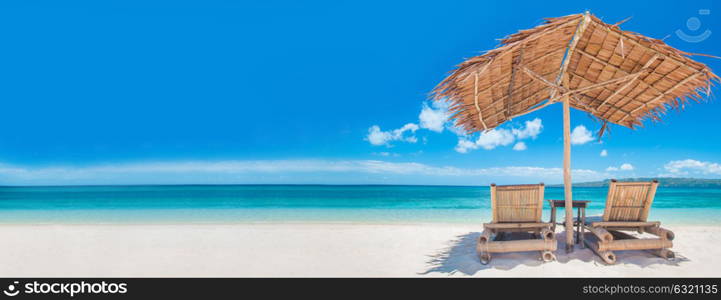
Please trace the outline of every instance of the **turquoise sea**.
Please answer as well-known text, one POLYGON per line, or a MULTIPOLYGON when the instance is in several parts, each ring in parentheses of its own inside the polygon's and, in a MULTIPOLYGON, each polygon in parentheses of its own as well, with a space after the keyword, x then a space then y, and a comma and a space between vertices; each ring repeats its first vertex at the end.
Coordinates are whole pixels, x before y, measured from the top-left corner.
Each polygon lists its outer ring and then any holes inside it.
MULTIPOLYGON (((178 185, 174 186, 73 186, 51 187, 0 187, 0 224, 97 223, 220 223, 295 222, 440 223, 480 223, 489 221, 490 209, 489 187, 464 186, 304 185, 178 185)), ((668 223, 703 224, 721 225, 721 189, 687 188, 661 188, 657 192, 650 218, 668 223)), ((574 188, 574 199, 592 200, 587 215, 602 214, 607 188, 574 188)), ((546 187, 546 199, 563 199, 563 188, 546 187)), ((548 219, 549 211, 547 203, 543 219, 548 219)))

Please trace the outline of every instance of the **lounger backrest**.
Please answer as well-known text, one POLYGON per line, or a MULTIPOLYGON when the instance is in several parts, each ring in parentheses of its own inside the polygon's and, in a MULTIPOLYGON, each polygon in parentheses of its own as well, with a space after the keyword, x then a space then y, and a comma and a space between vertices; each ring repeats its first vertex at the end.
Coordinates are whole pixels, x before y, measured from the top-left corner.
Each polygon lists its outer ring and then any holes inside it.
POLYGON ((498 186, 494 184, 491 185, 491 200, 493 216, 493 223, 512 223, 535 222, 541 222, 541 217, 543 205, 544 191, 544 185, 542 184, 524 185, 512 185, 498 186))
POLYGON ((603 221, 607 222, 612 221, 623 221, 646 222, 650 208, 654 199, 658 183, 656 180, 649 182, 618 182, 615 180, 611 180, 607 197, 606 205, 603 217, 603 221))

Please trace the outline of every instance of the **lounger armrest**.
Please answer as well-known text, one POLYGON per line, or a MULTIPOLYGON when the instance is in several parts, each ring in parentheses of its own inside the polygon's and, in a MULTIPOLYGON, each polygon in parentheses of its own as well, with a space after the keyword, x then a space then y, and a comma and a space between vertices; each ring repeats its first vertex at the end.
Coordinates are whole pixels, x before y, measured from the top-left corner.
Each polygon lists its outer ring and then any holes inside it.
POLYGON ((488 229, 518 229, 549 228, 553 225, 550 223, 484 223, 483 226, 488 229))
POLYGON ((647 222, 627 221, 629 222, 621 221, 608 221, 606 222, 591 222, 591 227, 601 227, 606 228, 621 227, 625 228, 634 227, 656 227, 660 226, 660 222, 647 222))

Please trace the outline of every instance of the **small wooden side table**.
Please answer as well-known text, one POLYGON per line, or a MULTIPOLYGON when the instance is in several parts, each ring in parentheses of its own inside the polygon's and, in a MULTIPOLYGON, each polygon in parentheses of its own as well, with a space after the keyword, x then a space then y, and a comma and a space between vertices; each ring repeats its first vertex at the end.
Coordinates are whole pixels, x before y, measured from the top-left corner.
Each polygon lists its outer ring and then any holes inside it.
MULTIPOLYGON (((574 223, 576 227, 576 243, 580 245, 581 248, 585 248, 584 240, 585 230, 584 226, 585 224, 585 211, 587 204, 592 201, 584 200, 572 200, 572 207, 578 209, 577 217, 574 223)), ((551 230, 555 232, 555 226, 558 224, 564 225, 561 223, 556 223, 556 208, 565 208, 565 200, 557 200, 554 199, 550 200, 546 200, 550 203, 551 209, 551 217, 550 222, 552 225, 551 230)))

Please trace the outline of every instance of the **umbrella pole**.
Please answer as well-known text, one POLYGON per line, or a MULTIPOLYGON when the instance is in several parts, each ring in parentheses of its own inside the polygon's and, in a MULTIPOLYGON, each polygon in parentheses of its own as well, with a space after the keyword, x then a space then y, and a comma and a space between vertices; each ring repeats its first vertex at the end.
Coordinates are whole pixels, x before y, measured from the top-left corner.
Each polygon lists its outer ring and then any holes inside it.
POLYGON ((570 163, 571 141, 571 133, 569 97, 565 95, 562 100, 563 104, 563 121, 564 151, 563 168, 565 203, 565 217, 566 245, 566 252, 568 253, 573 252, 574 244, 573 212, 572 201, 572 192, 571 169, 570 163))

